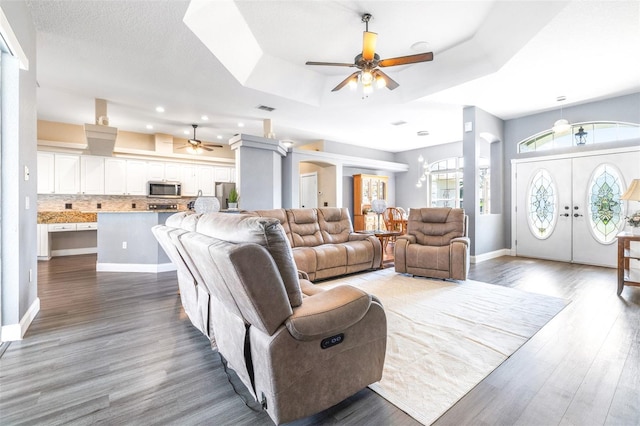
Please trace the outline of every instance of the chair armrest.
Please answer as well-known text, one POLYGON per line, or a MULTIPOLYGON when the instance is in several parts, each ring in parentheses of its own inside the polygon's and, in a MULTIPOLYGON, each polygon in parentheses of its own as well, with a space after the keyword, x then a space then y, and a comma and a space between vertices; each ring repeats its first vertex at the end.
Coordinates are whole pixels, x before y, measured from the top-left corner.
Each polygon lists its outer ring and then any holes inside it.
POLYGON ((348 241, 359 241, 368 239, 371 235, 370 234, 356 233, 350 233, 348 239, 348 241))
POLYGON ((298 270, 297 273, 298 273, 298 277, 299 279, 303 279, 309 281, 309 277, 307 273, 303 271, 298 270))
POLYGON ((467 237, 455 237, 457 238, 453 238, 450 242, 450 244, 457 243, 462 243, 466 245, 468 247, 470 244, 470 239, 467 237))
POLYGON ((320 293, 326 291, 324 288, 315 285, 311 282, 309 280, 301 279, 300 280, 300 287, 304 298, 305 297, 312 296, 318 293, 320 293))
POLYGON ((396 240, 396 245, 398 240, 407 240, 407 244, 415 244, 416 242, 416 237, 413 235, 401 235, 403 236, 398 236, 396 240))
POLYGON ((367 293, 352 286, 342 285, 304 298, 301 306, 294 308, 293 313, 285 322, 288 331, 295 339, 308 341, 333 335, 351 326, 361 320, 368 310, 371 303, 371 296, 367 293))

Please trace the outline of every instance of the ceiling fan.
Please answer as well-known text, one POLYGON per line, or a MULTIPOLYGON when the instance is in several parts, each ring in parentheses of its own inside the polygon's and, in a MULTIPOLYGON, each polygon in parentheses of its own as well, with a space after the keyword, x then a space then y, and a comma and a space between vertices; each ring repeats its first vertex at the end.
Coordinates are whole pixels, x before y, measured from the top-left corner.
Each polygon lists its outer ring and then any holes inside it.
POLYGON ((198 126, 197 124, 192 124, 194 135, 193 133, 193 138, 188 140, 186 144, 178 148, 188 148, 190 152, 196 152, 196 153, 200 152, 199 149, 203 149, 207 151, 213 151, 213 148, 222 148, 223 146, 221 145, 205 143, 196 138, 196 130, 198 126))
POLYGON ((386 86, 389 90, 393 90, 399 86, 399 84, 378 68, 432 61, 433 59, 433 53, 429 52, 399 57, 384 59, 380 59, 379 55, 375 53, 377 33, 368 32, 368 24, 373 15, 366 13, 361 17, 366 26, 363 36, 363 48, 362 53, 358 54, 354 59, 354 63, 343 63, 321 62, 307 61, 306 65, 340 66, 349 67, 357 67, 360 71, 355 72, 338 84, 332 91, 338 91, 348 84, 357 84, 358 78, 365 88, 375 82, 381 87, 386 86))

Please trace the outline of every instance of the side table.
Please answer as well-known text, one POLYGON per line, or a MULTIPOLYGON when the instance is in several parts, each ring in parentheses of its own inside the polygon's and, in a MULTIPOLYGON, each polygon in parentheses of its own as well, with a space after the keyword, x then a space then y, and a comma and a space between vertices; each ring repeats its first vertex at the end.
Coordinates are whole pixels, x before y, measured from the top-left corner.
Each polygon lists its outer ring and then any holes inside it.
POLYGON ((640 286, 640 270, 630 270, 630 260, 633 259, 640 260, 640 255, 632 255, 630 249, 630 243, 633 241, 640 241, 640 235, 635 235, 628 232, 622 232, 617 235, 618 243, 618 281, 617 294, 620 295, 625 285, 630 286, 640 286))
POLYGON ((361 231, 356 231, 357 233, 373 235, 377 237, 381 244, 381 249, 382 249, 379 269, 384 269, 384 258, 385 248, 389 239, 389 238, 403 235, 403 233, 399 231, 374 230, 363 230, 361 231))

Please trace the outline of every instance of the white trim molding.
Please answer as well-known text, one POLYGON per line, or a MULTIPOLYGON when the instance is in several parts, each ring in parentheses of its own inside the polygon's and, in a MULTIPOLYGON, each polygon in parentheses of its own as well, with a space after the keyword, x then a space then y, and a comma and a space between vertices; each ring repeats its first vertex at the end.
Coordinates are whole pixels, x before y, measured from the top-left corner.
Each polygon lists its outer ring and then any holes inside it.
POLYGON ((105 263, 96 263, 96 271, 101 272, 127 272, 150 273, 159 273, 177 270, 173 263, 157 264, 139 264, 105 263))
POLYGON ((18 59, 21 69, 25 70, 29 70, 29 60, 22 48, 2 8, 0 6, 0 36, 5 42, 12 56, 16 57, 18 59))
POLYGON ((18 324, 14 324, 3 326, 0 332, 1 341, 5 342, 8 341, 14 341, 21 340, 34 319, 40 311, 40 299, 36 298, 18 324))
POLYGON ((491 252, 485 253, 475 256, 471 256, 470 263, 474 264, 478 263, 495 258, 503 256, 511 256, 512 254, 511 249, 502 249, 491 252))

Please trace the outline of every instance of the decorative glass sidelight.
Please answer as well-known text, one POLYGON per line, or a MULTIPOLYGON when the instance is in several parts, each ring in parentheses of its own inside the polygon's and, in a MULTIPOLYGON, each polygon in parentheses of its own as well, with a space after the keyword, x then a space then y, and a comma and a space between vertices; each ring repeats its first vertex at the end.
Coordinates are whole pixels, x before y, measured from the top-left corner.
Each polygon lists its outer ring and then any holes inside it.
POLYGON ((528 224, 534 236, 539 239, 546 239, 551 235, 555 227, 557 216, 557 193, 555 185, 548 171, 544 169, 540 169, 533 177, 529 188, 528 203, 528 224))
POLYGON ((619 199, 624 191, 620 174, 616 167, 610 164, 602 164, 595 169, 589 182, 588 203, 589 214, 588 214, 590 226, 593 236, 600 242, 606 244, 612 243, 615 239, 616 235, 624 226, 624 218, 623 205, 624 201, 619 199))

